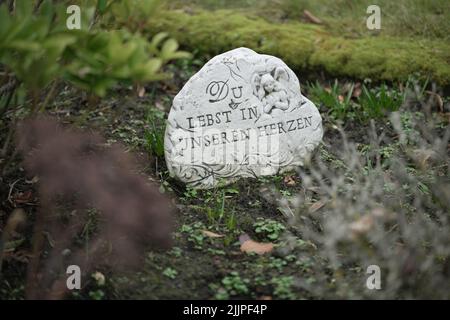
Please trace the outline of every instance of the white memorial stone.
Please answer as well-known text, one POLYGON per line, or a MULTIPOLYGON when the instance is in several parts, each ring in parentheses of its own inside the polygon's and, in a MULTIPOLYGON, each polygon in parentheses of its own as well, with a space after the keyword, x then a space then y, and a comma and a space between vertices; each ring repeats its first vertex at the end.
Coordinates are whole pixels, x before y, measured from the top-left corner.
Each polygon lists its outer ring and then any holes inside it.
POLYGON ((170 173, 182 181, 193 187, 206 188, 214 187, 221 181, 228 183, 236 180, 240 177, 254 177, 278 174, 303 165, 305 159, 321 141, 323 134, 321 116, 313 103, 301 94, 299 81, 293 71, 280 59, 269 55, 258 54, 247 48, 238 48, 216 56, 188 81, 174 99, 169 115, 165 136, 165 158, 170 173))

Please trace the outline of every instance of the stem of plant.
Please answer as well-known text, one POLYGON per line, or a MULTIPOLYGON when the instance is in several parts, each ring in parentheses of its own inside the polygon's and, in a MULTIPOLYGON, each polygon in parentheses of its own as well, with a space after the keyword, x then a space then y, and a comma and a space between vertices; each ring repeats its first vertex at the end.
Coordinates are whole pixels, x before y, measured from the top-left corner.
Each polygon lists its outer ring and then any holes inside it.
POLYGON ((53 98, 55 94, 55 90, 57 86, 58 81, 56 80, 54 81, 53 81, 52 85, 48 93, 47 93, 46 97, 44 101, 41 105, 38 112, 43 112, 47 106, 50 100, 53 99, 53 98))

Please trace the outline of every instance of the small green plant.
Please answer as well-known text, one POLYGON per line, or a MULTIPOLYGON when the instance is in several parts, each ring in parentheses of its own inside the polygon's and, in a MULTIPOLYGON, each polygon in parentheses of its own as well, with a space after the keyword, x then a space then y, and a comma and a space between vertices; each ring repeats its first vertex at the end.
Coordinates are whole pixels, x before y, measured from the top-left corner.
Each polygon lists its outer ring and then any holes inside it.
POLYGON ((98 289, 98 290, 89 291, 89 297, 94 300, 102 300, 104 298, 105 294, 103 290, 98 289))
POLYGON ((227 300, 231 297, 230 296, 226 289, 216 284, 210 284, 209 287, 211 290, 215 292, 214 298, 218 300, 227 300))
POLYGON ((216 193, 208 193, 209 197, 205 200, 205 203, 210 204, 210 205, 206 207, 206 211, 208 218, 208 220, 212 223, 216 223, 221 221, 224 215, 225 211, 225 190, 223 190, 219 193, 215 192, 216 193))
POLYGON ((164 112, 158 110, 153 108, 150 108, 147 114, 146 122, 148 126, 145 132, 145 138, 147 150, 152 154, 158 157, 164 157, 164 129, 165 131, 164 120, 165 116, 164 112))
MULTIPOLYGON (((393 115, 399 115, 400 128, 397 128, 403 131, 400 137, 400 141, 410 145, 417 143, 420 139, 420 132, 416 130, 417 123, 424 120, 423 114, 418 112, 415 113, 407 111, 405 112, 401 112, 393 115)), ((390 119, 393 120, 395 119, 390 119)))
POLYGON ((258 218, 256 222, 253 225, 255 232, 264 236, 273 241, 278 239, 282 233, 286 230, 285 226, 281 223, 277 221, 270 219, 268 219, 258 218))
POLYGON ((358 101, 362 109, 363 113, 360 117, 364 119, 380 118, 386 115, 387 112, 397 111, 404 102, 405 98, 406 90, 402 93, 397 90, 393 89, 389 89, 384 83, 380 87, 376 88, 370 89, 365 85, 362 86, 362 91, 358 101))
POLYGON ((169 253, 175 257, 179 258, 180 257, 182 256, 182 249, 178 247, 173 247, 170 251, 169 253))
POLYGON ((326 107, 329 111, 330 115, 335 119, 344 119, 349 117, 353 117, 352 108, 352 102, 351 100, 354 88, 354 84, 352 84, 345 97, 341 93, 342 89, 341 89, 337 80, 333 84, 330 88, 325 88, 317 81, 314 83, 309 83, 307 86, 309 94, 310 92, 311 99, 326 107))
POLYGON ((235 212, 233 212, 227 217, 226 222, 226 228, 231 232, 235 231, 237 228, 237 222, 235 214, 235 212))
POLYGON ((299 267, 299 269, 303 272, 309 272, 312 267, 313 269, 313 263, 311 259, 307 257, 302 257, 295 261, 295 265, 299 267))
POLYGON ((207 206, 203 208, 206 212, 207 217, 209 222, 218 226, 225 224, 225 227, 230 231, 234 231, 237 226, 237 222, 234 213, 233 208, 226 204, 226 200, 234 195, 240 193, 237 189, 230 187, 225 188, 210 190, 205 192, 204 202, 207 206), (224 210, 227 208, 229 210, 224 210))
POLYGON ((165 269, 164 270, 162 274, 167 277, 171 279, 175 279, 178 273, 175 269, 168 267, 165 269))
POLYGON ((291 276, 282 276, 280 277, 276 277, 272 279, 272 284, 274 285, 274 289, 273 294, 277 297, 281 299, 288 299, 292 300, 296 298, 294 293, 292 290, 293 281, 293 277, 291 276))
POLYGON ((225 251, 223 250, 213 248, 209 248, 208 247, 207 252, 213 255, 224 256, 226 255, 225 251))
POLYGON ((183 195, 185 200, 190 200, 199 198, 198 197, 198 193, 197 189, 193 188, 188 186, 185 191, 183 195))
POLYGON ((272 268, 276 269, 280 272, 281 272, 283 268, 287 265, 287 261, 283 260, 284 259, 274 257, 270 257, 270 261, 269 266, 272 268))
POLYGON ((312 100, 327 108, 331 117, 335 119, 339 119, 343 120, 356 118, 362 121, 366 121, 370 119, 383 117, 390 112, 397 111, 405 101, 409 82, 406 82, 406 86, 401 90, 389 88, 385 83, 378 87, 369 88, 367 85, 363 84, 359 93, 354 96, 355 88, 354 82, 347 87, 341 87, 337 81, 327 89, 318 82, 308 84, 307 87, 312 100))
POLYGON ((364 144, 360 146, 360 151, 361 155, 365 156, 367 165, 364 168, 367 174, 373 168, 373 164, 379 161, 383 168, 388 166, 390 161, 399 149, 398 142, 393 144, 387 145, 376 148, 372 145, 368 144, 364 144))
POLYGON ((201 231, 206 229, 205 225, 201 222, 197 222, 191 225, 183 225, 181 228, 181 232, 188 234, 188 241, 192 243, 196 249, 197 249, 201 250, 203 246, 204 241, 206 237, 203 233, 204 232, 201 231))
POLYGON ((249 290, 247 285, 250 283, 249 279, 242 279, 239 274, 238 272, 234 271, 227 276, 223 278, 221 282, 223 286, 226 290, 228 294, 232 296, 239 295, 243 295, 248 294, 249 290))

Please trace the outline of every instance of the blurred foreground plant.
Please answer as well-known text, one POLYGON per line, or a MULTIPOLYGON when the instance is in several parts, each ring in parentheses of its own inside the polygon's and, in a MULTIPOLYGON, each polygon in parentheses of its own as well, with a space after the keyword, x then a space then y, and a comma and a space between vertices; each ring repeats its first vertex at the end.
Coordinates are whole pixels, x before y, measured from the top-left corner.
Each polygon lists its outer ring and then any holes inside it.
POLYGON ((293 223, 305 240, 310 240, 318 246, 316 253, 325 263, 315 263, 316 283, 305 283, 300 281, 296 284, 314 296, 328 298, 433 298, 450 299, 450 171, 449 149, 450 130, 448 126, 443 129, 431 121, 411 116, 406 123, 402 114, 394 111, 389 118, 397 143, 382 134, 378 135, 373 121, 369 132, 371 144, 361 153, 357 145, 348 139, 341 129, 341 138, 334 141, 339 147, 335 154, 325 153, 324 146, 309 168, 300 172, 306 192, 298 196, 299 203, 310 203, 313 197, 321 206, 313 205, 318 211, 299 206, 293 223), (366 286, 366 270, 369 265, 378 265, 381 270, 381 290, 369 290, 366 286), (394 147, 386 153, 384 143, 394 147))
MULTIPOLYGON (((33 1, 15 1, 11 8, 4 3, 0 4, 0 121, 5 128, 10 124, 6 138, 0 151, 0 158, 4 158, 8 152, 13 130, 17 119, 30 114, 34 115, 45 108, 52 101, 59 81, 66 81, 92 94, 102 96, 117 84, 142 85, 147 82, 159 80, 169 77, 161 69, 168 61, 189 56, 186 52, 178 51, 178 44, 165 33, 156 34, 150 41, 137 31, 124 28, 120 30, 106 30, 98 17, 108 12, 104 6, 99 5, 105 1, 90 2, 82 8, 81 30, 67 30, 66 21, 68 16, 66 12, 67 4, 62 3, 56 4, 49 0, 43 0, 33 5, 33 1)), ((132 7, 134 2, 122 0, 114 4, 126 3, 132 7)), ((109 15, 110 24, 114 28, 114 15, 109 15)), ((134 5, 141 7, 142 3, 134 5)))
POLYGON ((151 246, 166 247, 170 244, 171 218, 169 201, 159 193, 158 188, 149 184, 145 179, 136 173, 136 164, 120 145, 106 147, 104 140, 96 135, 63 128, 55 121, 48 119, 36 119, 21 123, 18 138, 18 145, 25 158, 25 167, 30 175, 39 177, 38 187, 40 203, 33 226, 32 253, 28 266, 26 286, 26 298, 35 299, 40 298, 53 299, 62 298, 69 292, 66 283, 66 268, 70 265, 80 266, 84 281, 98 267, 120 268, 137 266, 142 262, 145 250, 151 246))

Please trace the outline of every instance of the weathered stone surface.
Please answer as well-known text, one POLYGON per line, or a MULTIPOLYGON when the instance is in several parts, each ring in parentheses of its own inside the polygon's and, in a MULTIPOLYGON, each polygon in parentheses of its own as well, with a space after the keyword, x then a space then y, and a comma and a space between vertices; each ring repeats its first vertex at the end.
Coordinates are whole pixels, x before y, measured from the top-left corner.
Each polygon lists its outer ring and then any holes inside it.
POLYGON ((259 54, 247 48, 239 48, 224 53, 213 58, 197 73, 189 80, 175 98, 168 119, 165 137, 165 157, 170 173, 191 186, 201 188, 215 187, 220 181, 231 182, 241 177, 254 177, 277 174, 302 165, 305 159, 320 142, 323 134, 321 117, 315 105, 301 94, 299 81, 296 76, 282 60, 272 56, 259 54))

